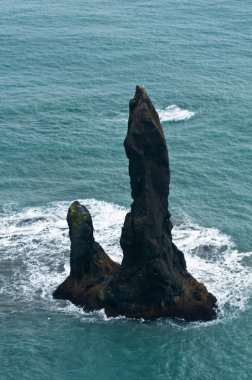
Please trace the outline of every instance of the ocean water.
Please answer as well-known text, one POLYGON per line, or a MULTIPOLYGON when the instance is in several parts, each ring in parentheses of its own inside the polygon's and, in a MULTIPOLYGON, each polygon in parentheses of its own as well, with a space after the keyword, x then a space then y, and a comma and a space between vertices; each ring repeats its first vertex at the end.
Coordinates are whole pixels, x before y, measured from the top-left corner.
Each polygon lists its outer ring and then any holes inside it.
POLYGON ((250 0, 141 1, 63 0, 1 0, 0 25, 0 309, 0 379, 64 380, 69 379, 116 379, 139 380, 144 379, 237 380, 250 379, 252 375, 251 293, 252 241, 252 171, 252 113, 252 56, 251 47, 252 25, 251 20, 252 4, 250 0), (219 314, 217 321, 205 323, 186 323, 180 320, 165 319, 149 322, 121 318, 107 319, 103 311, 88 314, 68 302, 52 299, 52 292, 69 273, 69 243, 66 214, 71 201, 78 199, 88 207, 93 217, 96 238, 113 259, 120 262, 122 255, 119 238, 125 215, 131 204, 128 164, 122 144, 127 131, 128 101, 133 96, 136 84, 144 84, 160 116, 169 148, 171 172, 170 199, 174 242, 184 251, 189 271, 215 294, 218 300, 219 314))

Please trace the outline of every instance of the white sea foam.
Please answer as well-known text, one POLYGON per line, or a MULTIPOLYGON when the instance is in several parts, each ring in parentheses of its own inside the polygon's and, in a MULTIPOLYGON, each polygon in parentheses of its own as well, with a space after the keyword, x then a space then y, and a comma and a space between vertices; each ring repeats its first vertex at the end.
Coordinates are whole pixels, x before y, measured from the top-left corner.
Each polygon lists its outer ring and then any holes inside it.
MULTIPOLYGON (((0 285, 0 294, 11 308, 24 306, 48 308, 53 311, 60 311, 88 321, 107 320, 103 310, 93 313, 86 313, 69 302, 54 300, 51 294, 69 273, 69 241, 67 224, 65 219, 69 202, 53 203, 43 208, 29 208, 17 213, 9 213, 0 217, 0 266, 1 270, 0 285)), ((173 232, 174 241, 185 254, 188 269, 198 280, 203 282, 212 293, 217 297, 221 318, 235 315, 248 307, 248 301, 251 296, 251 287, 252 283, 251 268, 248 263, 248 258, 252 258, 252 252, 242 253, 236 249, 230 237, 221 233, 216 228, 204 228, 185 219, 183 223, 174 227, 173 232)), ((87 199, 80 202, 86 205, 92 214, 95 231, 95 237, 109 255, 118 262, 123 258, 119 243, 121 229, 127 210, 120 206, 92 199, 87 199)))
MULTIPOLYGON (((171 121, 174 122, 181 121, 185 121, 191 119, 196 113, 192 111, 185 109, 181 108, 174 104, 168 106, 164 109, 157 109, 158 114, 161 122, 171 121)), ((112 117, 118 122, 123 123, 127 123, 127 116, 125 113, 119 112, 112 117)), ((106 120, 106 116, 101 117, 106 120)), ((107 118, 107 120, 110 120, 111 116, 107 118)))
POLYGON ((176 105, 170 105, 163 109, 159 109, 157 110, 161 122, 170 121, 179 121, 188 120, 194 116, 196 114, 192 111, 190 111, 186 109, 183 109, 179 107, 176 105))

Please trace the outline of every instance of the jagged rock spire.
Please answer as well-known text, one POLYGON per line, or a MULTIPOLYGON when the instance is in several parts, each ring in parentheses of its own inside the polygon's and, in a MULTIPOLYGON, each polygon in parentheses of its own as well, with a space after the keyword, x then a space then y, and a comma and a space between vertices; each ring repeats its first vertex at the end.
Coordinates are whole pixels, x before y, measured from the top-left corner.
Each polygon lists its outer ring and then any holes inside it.
POLYGON ((129 103, 129 113, 128 130, 124 143, 126 154, 129 160, 129 171, 133 201, 130 212, 126 216, 120 241, 123 252, 123 259, 120 267, 109 258, 93 237, 93 227, 91 217, 87 209, 76 201, 70 206, 67 219, 69 224, 71 244, 71 253, 70 257, 71 271, 70 275, 57 289, 54 294, 55 298, 63 298, 68 299, 77 304, 81 304, 89 310, 103 308, 108 316, 124 315, 128 317, 153 319, 165 316, 179 317, 189 321, 196 320, 208 320, 216 318, 216 298, 200 283, 187 272, 184 255, 175 245, 172 241, 170 215, 168 208, 168 202, 170 175, 168 152, 163 130, 157 113, 144 88, 137 86, 134 98, 129 103))

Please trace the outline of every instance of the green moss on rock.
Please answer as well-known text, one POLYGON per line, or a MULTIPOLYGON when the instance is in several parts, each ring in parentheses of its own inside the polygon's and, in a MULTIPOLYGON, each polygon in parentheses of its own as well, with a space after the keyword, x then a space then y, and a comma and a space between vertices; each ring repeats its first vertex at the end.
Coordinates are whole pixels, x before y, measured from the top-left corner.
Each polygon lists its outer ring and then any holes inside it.
POLYGON ((87 209, 83 206, 77 201, 74 201, 70 206, 68 212, 68 220, 71 230, 71 232, 75 234, 83 223, 89 223, 91 228, 93 229, 91 216, 87 209))

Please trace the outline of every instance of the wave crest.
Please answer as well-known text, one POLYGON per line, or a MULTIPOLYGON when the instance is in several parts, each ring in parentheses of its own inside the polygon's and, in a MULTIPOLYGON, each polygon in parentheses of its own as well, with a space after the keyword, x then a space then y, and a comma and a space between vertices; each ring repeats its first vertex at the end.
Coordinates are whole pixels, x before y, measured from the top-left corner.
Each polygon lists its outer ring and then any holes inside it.
POLYGON ((188 120, 194 116, 196 114, 192 111, 190 111, 186 109, 183 109, 179 107, 176 105, 170 105, 163 109, 157 109, 160 119, 161 122, 172 121, 181 121, 188 120))

